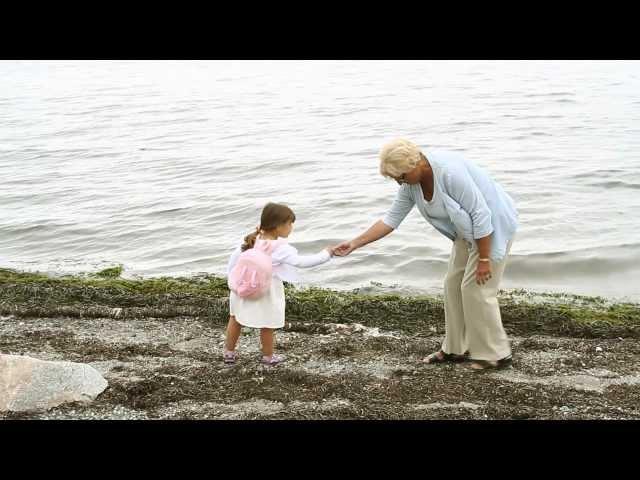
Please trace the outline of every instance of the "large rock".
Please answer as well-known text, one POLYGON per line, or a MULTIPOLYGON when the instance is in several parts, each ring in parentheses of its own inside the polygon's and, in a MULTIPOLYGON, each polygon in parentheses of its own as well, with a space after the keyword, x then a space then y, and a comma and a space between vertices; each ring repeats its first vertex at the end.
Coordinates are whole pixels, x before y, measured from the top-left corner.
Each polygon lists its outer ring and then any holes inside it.
POLYGON ((103 377, 95 368, 85 364, 61 361, 44 361, 25 356, 9 355, 0 354, 0 411, 27 411, 53 408, 63 403, 80 401, 87 402, 94 400, 109 385, 103 377))

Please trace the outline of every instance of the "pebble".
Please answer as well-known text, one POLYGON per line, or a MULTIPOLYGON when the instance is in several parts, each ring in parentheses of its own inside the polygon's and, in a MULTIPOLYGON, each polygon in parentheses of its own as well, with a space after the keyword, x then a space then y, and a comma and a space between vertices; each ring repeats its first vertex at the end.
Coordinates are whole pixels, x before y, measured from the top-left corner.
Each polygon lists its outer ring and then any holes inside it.
POLYGON ((595 351, 598 352, 602 352, 603 350, 602 348, 598 346, 598 347, 595 348, 595 351))

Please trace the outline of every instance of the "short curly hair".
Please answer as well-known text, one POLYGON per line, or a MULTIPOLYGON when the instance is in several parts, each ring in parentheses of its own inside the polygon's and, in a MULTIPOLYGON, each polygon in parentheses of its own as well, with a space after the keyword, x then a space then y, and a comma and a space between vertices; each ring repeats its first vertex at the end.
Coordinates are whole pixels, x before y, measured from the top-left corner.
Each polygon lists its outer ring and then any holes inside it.
POLYGON ((421 153, 418 147, 410 141, 403 139, 396 139, 384 145, 379 154, 380 164, 380 172, 382 176, 396 178, 413 169, 418 163, 421 157, 421 153))

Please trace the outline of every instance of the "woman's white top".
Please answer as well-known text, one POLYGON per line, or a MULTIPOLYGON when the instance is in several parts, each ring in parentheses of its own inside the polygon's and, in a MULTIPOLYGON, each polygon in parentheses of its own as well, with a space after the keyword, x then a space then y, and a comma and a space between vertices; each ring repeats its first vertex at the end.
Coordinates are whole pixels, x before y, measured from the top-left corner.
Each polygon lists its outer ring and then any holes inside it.
POLYGON ((444 203, 443 199, 441 194, 434 189, 433 195, 431 201, 427 200, 423 197, 423 201, 426 213, 433 219, 448 220, 448 215, 444 203))
MULTIPOLYGON (((300 278, 295 267, 304 268, 310 268, 328 262, 331 258, 330 253, 325 249, 318 253, 313 255, 300 255, 295 247, 287 243, 282 243, 275 248, 271 255, 272 259, 273 276, 279 278, 284 281, 292 283, 300 282, 300 278)), ((242 251, 239 245, 231 255, 227 270, 227 277, 235 265, 242 251)), ((282 238, 278 241, 282 242, 282 238)))

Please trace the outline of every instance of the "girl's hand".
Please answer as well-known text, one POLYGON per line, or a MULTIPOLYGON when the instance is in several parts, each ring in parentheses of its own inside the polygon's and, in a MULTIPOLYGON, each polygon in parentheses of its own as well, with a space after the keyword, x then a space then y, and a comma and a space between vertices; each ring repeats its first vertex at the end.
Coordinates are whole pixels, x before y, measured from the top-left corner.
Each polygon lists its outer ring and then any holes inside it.
POLYGON ((324 249, 327 250, 331 257, 333 257, 335 255, 334 250, 335 247, 329 246, 324 249))
POLYGON ((477 263, 476 276, 476 281, 478 285, 483 285, 490 280, 492 276, 491 271, 491 263, 488 261, 478 261, 477 263))

